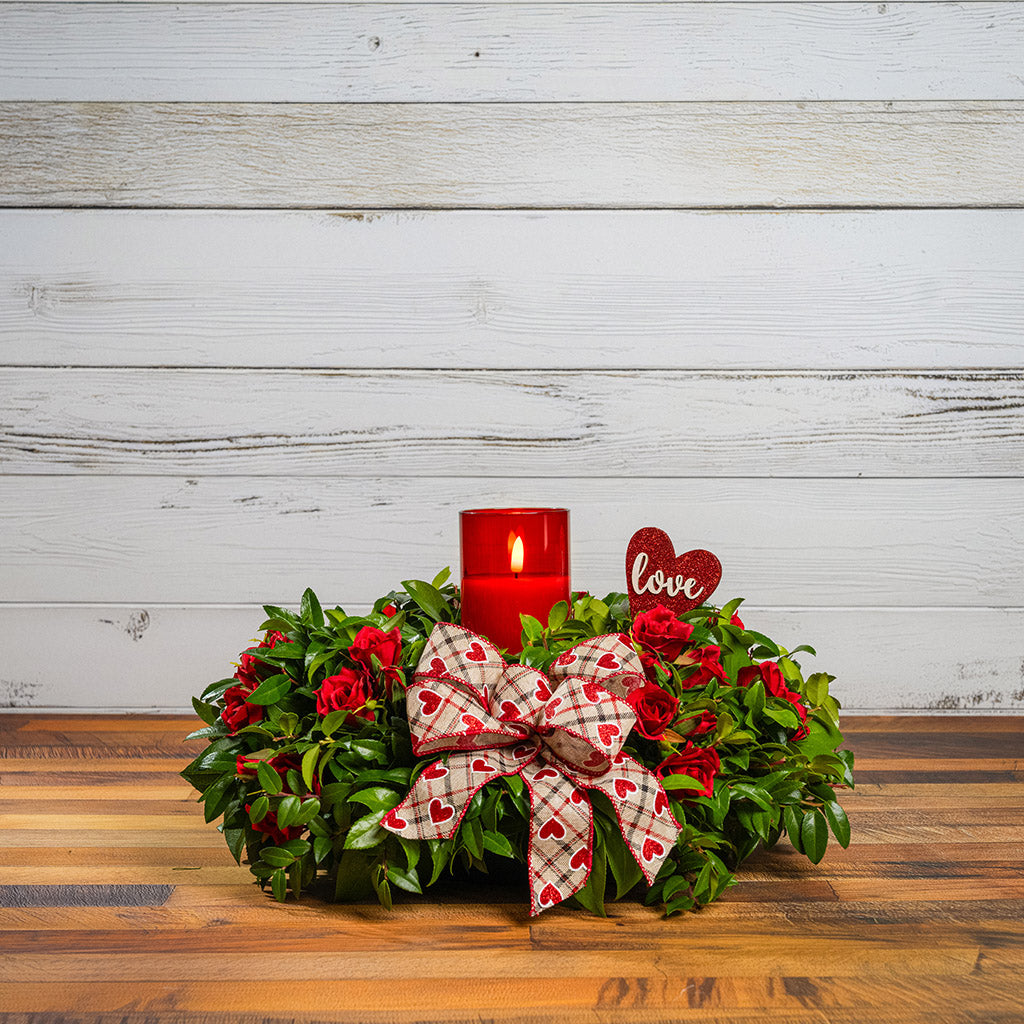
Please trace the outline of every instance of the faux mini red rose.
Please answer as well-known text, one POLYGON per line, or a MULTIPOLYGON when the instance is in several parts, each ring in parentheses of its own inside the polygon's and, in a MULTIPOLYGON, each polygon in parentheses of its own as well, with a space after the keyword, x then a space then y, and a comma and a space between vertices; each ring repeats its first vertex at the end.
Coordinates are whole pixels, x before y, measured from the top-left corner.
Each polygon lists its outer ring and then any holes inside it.
POLYGON ((672 775, 688 775, 702 784, 703 790, 685 791, 685 795, 701 795, 709 797, 713 794, 713 785, 714 779, 720 768, 720 760, 717 751, 710 747, 698 747, 688 741, 684 749, 666 758, 655 770, 659 778, 664 779, 672 775))
POLYGON ((686 659, 687 663, 697 665, 697 671, 689 675, 681 681, 681 686, 686 689, 690 689, 707 685, 714 677, 726 682, 727 677, 721 662, 721 648, 716 645, 709 645, 701 648, 696 648, 689 652, 686 659))
POLYGON ((661 739, 666 729, 673 723, 678 707, 678 700, 659 686, 650 683, 629 693, 627 699, 636 714, 635 730, 652 741, 661 739))
POLYGON ((265 712, 262 705, 247 703, 247 697, 251 694, 258 684, 258 679, 250 682, 241 682, 237 685, 228 688, 224 694, 226 705, 220 716, 228 727, 230 733, 233 734, 246 725, 257 723, 263 719, 265 712))
POLYGON ((400 678, 400 673, 397 667, 401 653, 401 633, 397 627, 386 633, 378 628, 371 626, 365 626, 357 633, 348 652, 352 659, 363 666, 366 672, 372 674, 375 670, 372 658, 376 657, 382 668, 382 674, 388 693, 396 680, 400 678))
POLYGON ((348 710, 358 717, 370 721, 374 721, 374 711, 363 706, 374 697, 373 681, 363 672, 343 667, 338 674, 326 678, 316 692, 318 714, 323 717, 335 710, 348 710))
POLYGON ((659 655, 666 661, 672 661, 678 657, 693 632, 692 626, 679 620, 670 609, 662 605, 658 606, 637 616, 632 627, 632 638, 643 647, 659 655))

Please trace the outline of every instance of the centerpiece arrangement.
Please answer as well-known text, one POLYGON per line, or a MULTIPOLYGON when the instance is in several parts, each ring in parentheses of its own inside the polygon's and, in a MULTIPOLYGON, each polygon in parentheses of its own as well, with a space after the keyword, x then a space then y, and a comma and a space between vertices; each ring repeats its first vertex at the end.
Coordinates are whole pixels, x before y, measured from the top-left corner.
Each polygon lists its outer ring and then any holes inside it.
POLYGON ((713 554, 695 550, 676 557, 668 536, 652 527, 637 531, 626 552, 627 592, 598 597, 570 590, 566 510, 509 509, 463 512, 461 587, 444 570, 431 582, 411 580, 378 599, 364 616, 326 607, 307 589, 297 612, 267 605, 262 639, 241 654, 234 676, 212 684, 192 703, 206 726, 191 735, 211 742, 182 774, 201 794, 207 822, 219 818, 230 852, 282 901, 326 879, 339 902, 374 894, 389 908, 396 889, 419 893, 448 873, 487 872, 501 863, 522 865, 533 914, 564 901, 603 915, 605 902, 645 888, 644 899, 669 913, 704 906, 732 884, 737 867, 761 845, 771 846, 784 835, 815 864, 824 856, 830 833, 845 847, 851 834, 836 791, 852 785, 853 753, 840 749, 839 708, 825 673, 804 675, 795 657, 811 647, 784 648, 740 620, 738 599, 719 607, 708 600, 722 573, 713 554))

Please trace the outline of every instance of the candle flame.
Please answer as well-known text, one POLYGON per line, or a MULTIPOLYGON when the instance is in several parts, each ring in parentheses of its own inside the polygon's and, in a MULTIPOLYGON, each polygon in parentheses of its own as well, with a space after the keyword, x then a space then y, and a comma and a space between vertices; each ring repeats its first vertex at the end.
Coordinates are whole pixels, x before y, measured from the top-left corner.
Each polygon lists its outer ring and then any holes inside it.
POLYGON ((524 560, 524 545, 521 537, 516 536, 512 547, 510 559, 510 571, 516 574, 522 571, 524 560))

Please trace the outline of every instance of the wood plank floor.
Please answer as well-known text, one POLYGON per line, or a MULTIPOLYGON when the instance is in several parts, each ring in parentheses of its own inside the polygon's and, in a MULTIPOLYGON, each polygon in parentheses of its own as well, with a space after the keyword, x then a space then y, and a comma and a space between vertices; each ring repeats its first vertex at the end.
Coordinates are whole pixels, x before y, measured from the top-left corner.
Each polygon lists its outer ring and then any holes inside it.
POLYGON ((177 773, 202 742, 182 743, 195 721, 183 718, 6 715, 0 726, 0 1023, 167 1024, 276 1024, 304 1020, 344 1022, 553 1021, 690 1021, 843 1024, 1024 1023, 1024 717, 849 718, 843 723, 857 758, 858 789, 844 798, 854 831, 849 851, 833 847, 816 868, 784 842, 748 862, 738 885, 705 911, 668 920, 636 904, 612 904, 606 921, 558 907, 530 921, 522 890, 510 882, 403 900, 391 915, 372 905, 336 906, 310 899, 281 907, 252 884, 247 869, 238 867, 177 773))

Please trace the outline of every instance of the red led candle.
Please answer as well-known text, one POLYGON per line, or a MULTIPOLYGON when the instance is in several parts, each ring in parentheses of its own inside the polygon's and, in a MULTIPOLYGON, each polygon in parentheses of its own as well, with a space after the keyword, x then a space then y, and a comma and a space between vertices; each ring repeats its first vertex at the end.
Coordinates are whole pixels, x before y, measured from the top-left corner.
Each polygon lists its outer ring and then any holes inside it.
POLYGON ((545 624, 553 604, 570 599, 569 556, 569 515, 567 509, 468 509, 460 514, 462 577, 462 626, 484 636, 500 647, 517 654, 521 649, 521 614, 529 614, 545 624))

